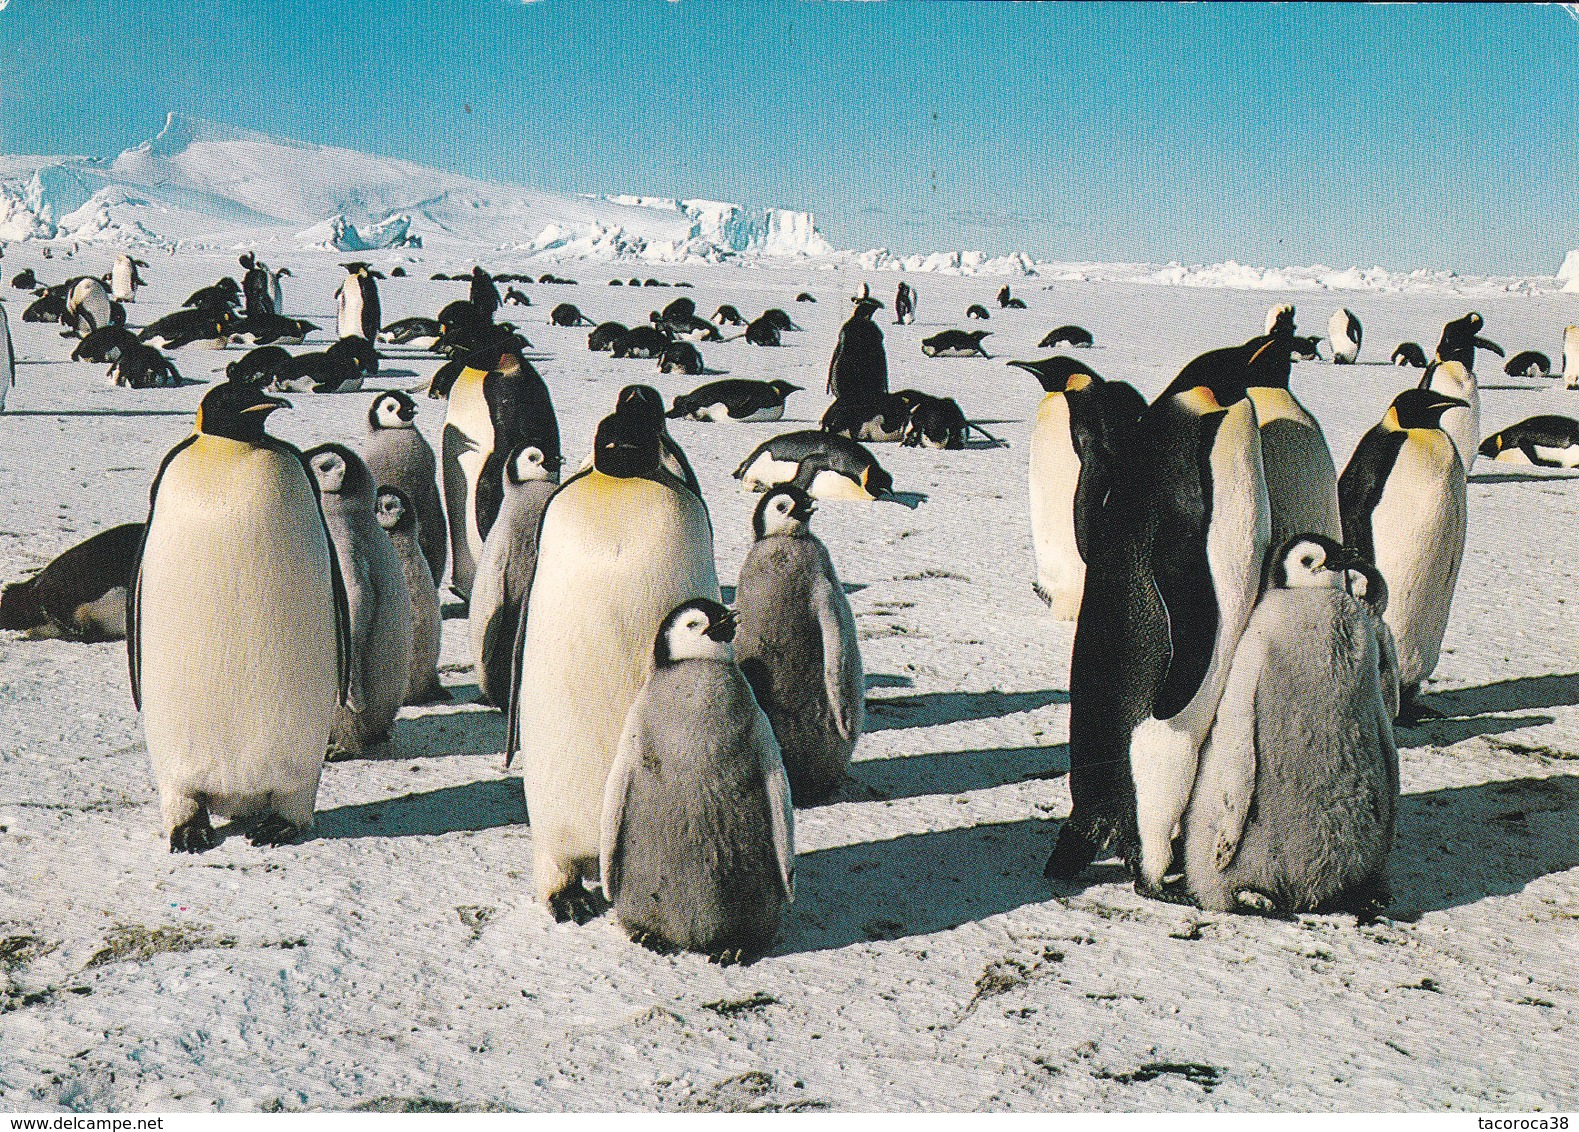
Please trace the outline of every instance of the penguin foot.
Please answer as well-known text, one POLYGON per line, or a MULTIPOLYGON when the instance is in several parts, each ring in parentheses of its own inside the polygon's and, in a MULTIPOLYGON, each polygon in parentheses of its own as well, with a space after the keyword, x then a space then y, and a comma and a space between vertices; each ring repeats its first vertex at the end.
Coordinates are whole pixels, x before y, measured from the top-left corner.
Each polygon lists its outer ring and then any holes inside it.
POLYGON ((201 807, 190 820, 175 828, 170 835, 170 851, 196 854, 206 851, 218 843, 218 838, 210 822, 208 812, 201 807))
POLYGON ((1045 606, 1051 608, 1053 601, 1052 596, 1041 586, 1040 582, 1033 582, 1031 587, 1034 594, 1042 601, 1045 606))
POLYGON ((671 955, 677 950, 670 942, 654 933, 643 931, 638 931, 630 935, 631 942, 639 945, 648 950, 660 955, 671 955))
POLYGON ((1166 876, 1159 884, 1150 884, 1137 875, 1134 883, 1135 891, 1140 895, 1162 902, 1194 907, 1196 903, 1186 887, 1182 876, 1166 876))
POLYGON ((556 922, 561 923, 572 920, 578 925, 584 925, 602 912, 606 906, 599 896, 583 887, 578 880, 573 880, 570 884, 548 898, 549 909, 556 922))
POLYGON ((1045 877, 1066 881, 1076 879, 1094 860, 1098 847, 1082 833, 1066 821, 1060 830, 1056 845, 1043 870, 1045 877))
POLYGON ((1280 908, 1272 898, 1264 893, 1253 889, 1240 889, 1233 894, 1239 911, 1276 919, 1290 920, 1294 918, 1291 914, 1280 908))
POLYGON ((742 949, 726 949, 720 952, 709 954, 709 962, 725 967, 736 965, 745 966, 751 965, 758 957, 742 949))
POLYGON ((254 846, 276 846, 290 843, 295 840, 300 831, 298 827, 279 814, 271 814, 259 821, 247 834, 248 841, 254 846))

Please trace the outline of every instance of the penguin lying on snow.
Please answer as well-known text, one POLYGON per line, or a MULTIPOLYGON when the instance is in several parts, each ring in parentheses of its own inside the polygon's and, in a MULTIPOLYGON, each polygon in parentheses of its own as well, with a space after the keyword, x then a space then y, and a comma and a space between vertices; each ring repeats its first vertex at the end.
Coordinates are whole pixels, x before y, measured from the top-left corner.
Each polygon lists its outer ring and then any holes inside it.
POLYGON ((281 367, 289 363, 292 357, 289 352, 278 346, 265 346, 250 351, 240 359, 227 365, 226 373, 229 380, 262 383, 271 380, 281 367))
POLYGON ((806 292, 800 292, 795 296, 795 301, 800 302, 808 302, 815 303, 817 300, 813 296, 806 292))
POLYGON ((860 443, 825 432, 808 430, 784 434, 761 444, 732 473, 748 491, 761 491, 780 483, 794 483, 814 499, 851 500, 874 500, 893 493, 892 477, 860 443))
POLYGON ((1487 438, 1480 446, 1480 455, 1505 463, 1522 463, 1536 466, 1572 468, 1579 467, 1579 422, 1572 418, 1554 415, 1540 415, 1531 417, 1487 438))
POLYGON ((406 345, 420 349, 429 349, 437 343, 442 333, 441 326, 437 320, 420 317, 411 317, 397 321, 382 328, 378 335, 377 342, 384 343, 406 345))
POLYGON ((1318 535, 1295 535, 1272 554, 1272 580, 1239 640, 1215 722, 1202 752, 1190 803, 1182 821, 1185 883, 1192 898, 1207 910, 1288 914, 1339 909, 1367 914, 1387 905, 1386 860, 1392 844, 1399 794, 1399 762, 1390 722, 1397 695, 1389 632, 1380 617, 1388 602, 1381 574, 1362 556, 1318 535))
POLYGON ((864 398, 845 397, 837 399, 828 407, 819 423, 820 430, 831 435, 864 442, 899 442, 905 435, 914 405, 910 390, 893 393, 884 392, 864 398))
POLYGON ((154 347, 132 341, 124 345, 106 373, 110 383, 115 386, 139 389, 150 388, 171 388, 180 386, 184 381, 171 360, 154 347))
POLYGON ((616 343, 628 332, 628 328, 619 322, 609 321, 600 324, 591 331, 588 336, 588 349, 593 352, 612 352, 616 343))
POLYGON ((794 889, 793 809, 787 776, 773 732, 734 658, 735 617, 714 600, 688 600, 664 617, 653 647, 653 669, 630 708, 606 784, 599 831, 599 858, 603 889, 632 940, 662 952, 676 948, 701 953, 722 964, 751 961, 771 947, 794 889))
POLYGON ((764 347, 777 347, 781 345, 781 332, 778 325, 764 315, 753 321, 747 325, 744 335, 747 342, 753 345, 764 347))
POLYGON ((182 307, 214 313, 234 311, 241 303, 241 295, 239 286, 233 278, 225 276, 215 284, 196 290, 182 303, 182 307))
POLYGON ((553 308, 551 312, 551 325, 569 327, 594 325, 592 321, 580 312, 572 303, 561 303, 553 308))
POLYGON ((666 415, 670 419, 686 418, 699 421, 717 422, 727 420, 753 422, 778 420, 782 418, 788 395, 803 388, 783 380, 765 382, 743 379, 726 379, 705 384, 686 394, 676 395, 673 407, 666 415))
POLYGON ((1550 376, 1552 366, 1549 357, 1543 353, 1531 350, 1520 352, 1506 362, 1504 372, 1510 376, 1529 378, 1545 378, 1550 376))
POLYGON ((176 349, 201 340, 216 348, 221 348, 228 343, 228 331, 233 321, 227 309, 217 314, 209 310, 180 310, 158 319, 143 329, 138 336, 140 341, 164 349, 176 349))
POLYGON ((1392 364, 1396 366, 1423 369, 1427 367, 1427 361, 1422 348, 1415 342, 1403 342, 1396 348, 1391 357, 1392 364))
POLYGON ((19 290, 32 290, 38 285, 33 269, 28 268, 14 276, 11 282, 12 287, 19 290))
POLYGON ((735 306, 728 304, 723 304, 718 308, 713 317, 713 321, 719 325, 744 326, 746 321, 735 306))
POLYGON ((966 308, 965 317, 968 319, 989 320, 990 316, 986 308, 979 304, 973 304, 966 308))
POLYGON ((992 332, 985 331, 974 331, 968 332, 950 329, 943 331, 924 340, 921 345, 922 352, 928 357, 965 357, 972 356, 989 357, 984 348, 982 340, 992 332))
POLYGON ((687 376, 695 376, 706 372, 701 354, 694 345, 689 342, 680 341, 672 343, 665 348, 658 360, 659 373, 668 374, 676 370, 687 376))
POLYGON ((791 484, 780 484, 764 495, 753 515, 754 542, 742 566, 735 593, 739 628, 736 646, 742 670, 774 729, 797 806, 817 805, 836 793, 845 775, 864 720, 864 676, 853 616, 825 546, 808 528, 815 509, 808 494, 791 484))
POLYGON ((300 354, 281 362, 269 375, 271 390, 286 392, 344 393, 361 391, 366 366, 362 360, 374 354, 369 344, 361 338, 342 338, 331 344, 326 351, 300 354))
POLYGON ((228 327, 230 341, 237 344, 262 345, 278 342, 300 344, 310 332, 320 329, 317 325, 304 319, 294 319, 271 313, 250 315, 228 327))
POLYGON ((670 339, 659 330, 651 326, 638 326, 633 328, 612 343, 611 351, 615 358, 655 359, 659 358, 671 343, 670 339))
POLYGON ((254 844, 283 844, 309 826, 336 707, 345 694, 349 645, 345 593, 311 475, 297 450, 263 431, 267 414, 287 404, 247 383, 225 382, 204 394, 193 433, 167 454, 154 481, 140 564, 128 611, 127 642, 132 697, 139 709, 158 787, 165 831, 172 851, 202 852, 217 843, 209 814, 248 820, 254 844))
POLYGON ((767 308, 759 318, 778 329, 781 333, 796 332, 803 329, 793 323, 786 311, 778 308, 767 308))
POLYGON ((1070 324, 1059 327, 1049 332, 1037 345, 1041 348, 1055 348, 1061 345, 1067 345, 1078 348, 1090 348, 1094 343, 1094 339, 1090 332, 1079 326, 1070 324))
POLYGON ((970 425, 956 401, 951 398, 940 398, 907 390, 912 396, 911 410, 902 440, 902 446, 954 450, 963 449, 970 425))
POLYGON ((29 579, 6 585, 0 593, 0 629, 26 631, 29 639, 65 639, 89 642, 120 640, 126 636, 127 593, 137 570, 144 529, 143 523, 130 523, 102 531, 62 553, 29 579))
POLYGON ((127 346, 137 344, 137 336, 123 326, 109 326, 94 331, 80 341, 71 354, 72 360, 105 363, 113 362, 127 346))

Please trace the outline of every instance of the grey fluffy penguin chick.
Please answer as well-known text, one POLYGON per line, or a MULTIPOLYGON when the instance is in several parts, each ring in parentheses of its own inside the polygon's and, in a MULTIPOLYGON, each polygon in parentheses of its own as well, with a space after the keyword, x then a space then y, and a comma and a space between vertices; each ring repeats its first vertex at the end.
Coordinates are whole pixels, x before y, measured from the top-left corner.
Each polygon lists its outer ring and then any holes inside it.
POLYGON ((665 618, 655 640, 652 671, 630 708, 606 784, 600 826, 600 867, 604 891, 632 940, 659 951, 681 949, 701 953, 720 963, 750 962, 773 945, 794 885, 793 807, 778 744, 733 656, 734 615, 717 602, 702 598, 680 604, 665 618))
POLYGON ((752 516, 755 539, 739 574, 735 605, 740 627, 735 647, 741 667, 773 726, 797 806, 824 802, 840 788, 864 722, 864 675, 853 616, 825 545, 807 528, 815 509, 809 494, 791 483, 770 489, 752 516))
POLYGON ((406 703, 416 705, 450 701, 452 697, 442 685, 437 668, 441 644, 442 616, 437 590, 421 548, 420 520, 410 498, 397 487, 381 486, 377 494, 375 512, 378 523, 388 534, 402 564, 402 570, 411 599, 413 631, 406 703))
POLYGON ((404 392, 393 390, 378 394, 369 409, 367 433, 362 444, 362 455, 371 472, 376 486, 393 486, 403 491, 414 506, 420 533, 420 543, 435 586, 443 585, 448 559, 448 522, 437 484, 437 464, 434 450, 416 427, 417 402, 404 392))

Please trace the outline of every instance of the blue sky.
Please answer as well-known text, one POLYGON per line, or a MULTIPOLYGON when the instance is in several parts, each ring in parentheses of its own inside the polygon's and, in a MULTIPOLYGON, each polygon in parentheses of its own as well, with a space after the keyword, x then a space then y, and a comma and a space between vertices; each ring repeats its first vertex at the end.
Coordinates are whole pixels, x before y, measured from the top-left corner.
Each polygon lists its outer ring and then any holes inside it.
POLYGON ((0 151, 110 154, 157 133, 167 109, 556 191, 698 196, 811 210, 835 245, 912 251, 964 247, 1050 258, 1448 267, 1465 272, 1550 272, 1579 237, 1579 23, 1559 6, 765 4, 432 2, 11 0, 0 12, 0 151))

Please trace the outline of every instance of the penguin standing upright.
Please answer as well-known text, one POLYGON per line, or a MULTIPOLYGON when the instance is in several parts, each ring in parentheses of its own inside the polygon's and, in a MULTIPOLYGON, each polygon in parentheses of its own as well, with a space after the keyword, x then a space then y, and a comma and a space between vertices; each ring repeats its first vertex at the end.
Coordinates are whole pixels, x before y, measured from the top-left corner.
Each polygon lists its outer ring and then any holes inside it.
POLYGON ((1385 624, 1386 587, 1377 569, 1361 556, 1322 536, 1295 535, 1273 551, 1270 583, 1239 641, 1210 736, 1202 748, 1194 789, 1183 823, 1185 885, 1196 902, 1209 911, 1312 912, 1337 908, 1368 914, 1387 902, 1386 866, 1399 798, 1399 769, 1388 694, 1394 680, 1385 624))
POLYGON ((1105 845, 1123 855, 1143 891, 1157 888, 1172 861, 1172 839, 1194 781, 1198 749, 1209 731, 1236 644, 1257 598, 1270 521, 1255 405, 1245 394, 1250 368, 1273 336, 1262 336, 1238 348, 1210 352, 1188 365, 1140 418, 1092 532, 1092 549, 1075 637, 1070 679, 1070 785, 1074 806, 1045 872, 1058 877, 1077 876, 1105 845))
POLYGON ((85 277, 78 280, 72 288, 67 299, 66 314, 62 321, 80 338, 85 338, 90 332, 112 324, 112 310, 110 297, 101 280, 93 277, 85 277))
MULTIPOLYGON (((355 262, 342 265, 348 273, 336 292, 339 338, 362 337, 370 344, 375 342, 382 325, 379 296, 375 278, 383 277, 364 262, 355 262)), ((370 372, 377 373, 376 353, 370 372)))
POLYGON ((406 493, 394 486, 382 485, 376 490, 375 517, 388 536, 399 558, 410 600, 412 620, 412 640, 405 703, 415 705, 449 701, 451 696, 441 683, 437 669, 442 633, 442 617, 436 587, 422 549, 419 513, 406 493))
POLYGON ((1444 412, 1466 402, 1422 387, 1399 393, 1379 424, 1363 436, 1338 482, 1344 543, 1357 549, 1379 568, 1390 596, 1384 618, 1396 642, 1403 719, 1413 718, 1419 685, 1436 668, 1465 545, 1467 515, 1464 467, 1455 445, 1442 428, 1444 412))
POLYGON ((1285 304, 1269 312, 1268 342, 1247 366, 1246 390, 1257 411, 1271 519, 1269 545, 1277 546, 1296 533, 1313 533, 1337 540, 1341 534, 1334 462, 1320 425, 1289 389, 1294 331, 1294 307, 1285 304))
POLYGON ((915 320, 916 304, 915 292, 906 281, 901 281, 898 285, 895 300, 895 324, 913 324, 915 320))
POLYGON ((136 268, 148 265, 135 259, 125 252, 117 256, 111 270, 112 299, 121 302, 135 302, 137 288, 145 284, 136 268))
POLYGON ((346 588, 350 627, 349 692, 336 717, 330 739, 330 759, 357 755, 386 743, 396 714, 406 701, 413 640, 412 604, 400 559, 375 514, 376 488, 364 461, 347 447, 329 442, 308 450, 303 456, 318 483, 326 523, 346 588))
POLYGON ((538 446, 526 442, 512 449, 504 463, 504 500, 485 540, 475 572, 468 614, 473 671, 484 700, 502 708, 509 708, 516 640, 535 571, 538 540, 544 510, 559 486, 560 460, 549 458, 538 446))
POLYGON ((815 506, 803 489, 787 484, 772 488, 760 501, 753 515, 754 543, 742 565, 735 594, 739 631, 735 646, 740 666, 773 727, 796 805, 816 805, 838 792, 864 722, 864 675, 853 615, 825 546, 807 527, 815 506))
POLYGON ((1464 465, 1466 476, 1473 468, 1480 444, 1480 395, 1474 368, 1476 349, 1487 349, 1503 357, 1502 347, 1478 335, 1484 324, 1481 314, 1473 311, 1445 325, 1436 350, 1435 365, 1427 366, 1419 386, 1466 402, 1466 407, 1450 407, 1442 416, 1441 427, 1452 438, 1464 465))
POLYGON ((1345 308, 1334 313, 1329 320, 1328 334, 1333 354, 1333 364, 1339 365, 1355 364, 1360 349, 1362 334, 1361 324, 1352 311, 1345 308))
POLYGON ((257 261, 254 253, 249 251, 242 254, 237 261, 244 270, 242 284, 245 315, 250 318, 278 313, 274 306, 271 291, 271 277, 266 266, 257 261))
POLYGON ((847 399, 856 403, 872 400, 888 391, 887 365, 882 332, 872 320, 873 313, 883 305, 868 296, 857 299, 852 315, 842 328, 830 363, 827 391, 837 400, 847 399))
POLYGON ((604 791, 599 834, 599 862, 603 888, 631 939, 659 952, 679 948, 704 954, 723 965, 751 961, 773 945, 785 905, 794 899, 793 809, 788 780, 773 732, 733 656, 734 616, 712 600, 690 600, 677 607, 661 622, 653 649, 653 669, 629 709, 604 791))
POLYGON ((417 402, 403 391, 391 390, 377 395, 369 409, 366 433, 360 448, 376 485, 397 487, 406 495, 416 512, 420 543, 435 585, 442 585, 448 560, 447 520, 437 483, 435 453, 416 426, 417 402))
POLYGON ((482 545, 499 511, 504 495, 504 467, 511 451, 523 444, 532 444, 542 451, 546 461, 556 468, 561 464, 560 438, 557 420, 547 386, 531 364, 514 351, 501 354, 498 364, 484 380, 484 397, 488 404, 494 439, 493 448, 484 461, 477 483, 473 512, 478 541, 474 548, 474 559, 481 554, 482 545))
POLYGON ((499 308, 501 300, 497 288, 488 272, 479 266, 474 266, 470 279, 469 300, 486 321, 492 321, 495 313, 499 308))
POLYGON ((139 568, 128 608, 127 644, 133 700, 140 708, 171 851, 201 852, 216 843, 209 815, 251 820, 254 844, 285 842, 310 825, 324 756, 338 704, 345 692, 349 653, 346 599, 312 476, 295 449, 263 431, 267 414, 288 404, 245 382, 227 382, 209 389, 198 410, 195 431, 166 455, 154 480, 139 568))
POLYGON ((9 322, 4 303, 0 301, 0 412, 5 411, 7 395, 16 382, 15 375, 15 355, 9 328, 9 322))
POLYGON ((1564 330, 1562 362, 1565 388, 1570 390, 1579 389, 1579 326, 1569 325, 1564 330))
POLYGON ((657 418, 625 406, 600 422, 595 435, 593 468, 571 478, 550 501, 543 518, 533 584, 520 637, 508 733, 509 750, 522 753, 524 788, 531 819, 536 894, 558 919, 586 920, 592 909, 580 881, 596 877, 604 786, 629 709, 646 678, 652 644, 665 617, 679 604, 698 598, 719 599, 709 519, 700 499, 663 467, 657 418))
POLYGON ((269 292, 272 305, 276 314, 284 314, 282 278, 290 276, 292 272, 287 268, 282 267, 271 271, 269 278, 269 292))
POLYGON ((1031 438, 1029 481, 1032 538, 1036 569, 1033 590, 1062 621, 1075 619, 1080 608, 1094 516, 1107 496, 1116 463, 1126 449, 1127 435, 1146 408, 1145 399, 1126 382, 1107 382, 1085 365, 1063 356, 1035 362, 1013 361, 1007 362, 1036 376, 1045 393, 1037 411, 1031 438))

